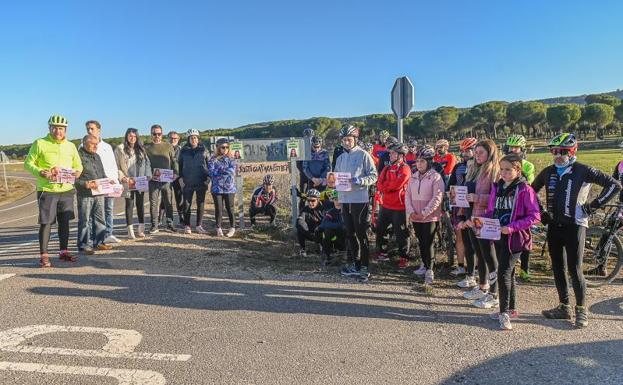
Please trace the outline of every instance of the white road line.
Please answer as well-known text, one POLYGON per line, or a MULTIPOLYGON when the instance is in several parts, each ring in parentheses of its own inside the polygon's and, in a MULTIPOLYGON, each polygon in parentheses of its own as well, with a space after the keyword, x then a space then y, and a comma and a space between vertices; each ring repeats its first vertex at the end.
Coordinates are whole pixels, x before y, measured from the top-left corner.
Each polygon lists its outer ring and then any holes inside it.
POLYGON ((96 255, 95 260, 145 260, 145 258, 135 257, 107 257, 101 256, 103 257, 97 256, 96 255))
POLYGON ((3 222, 0 222, 0 225, 8 224, 9 223, 16 222, 21 220, 30 218, 39 216, 37 215, 39 214, 36 214, 32 215, 15 219, 3 222))
POLYGON ((166 384, 166 380, 164 376, 158 372, 132 369, 117 369, 101 367, 86 367, 55 365, 50 365, 34 363, 0 362, 0 371, 8 371, 53 374, 82 375, 91 376, 110 377, 114 378, 118 381, 118 385, 162 385, 166 384))
POLYGON ((6 274, 0 274, 0 281, 5 280, 3 279, 7 279, 16 275, 17 274, 12 273, 8 273, 6 274))
POLYGON ((199 294, 213 295, 230 296, 245 296, 247 295, 243 293, 227 292, 217 292, 199 291, 190 291, 190 293, 199 294))
POLYGON ((3 212, 16 209, 20 207, 21 207, 32 204, 38 202, 35 200, 28 202, 16 206, 8 207, 10 208, 1 209, 0 212, 3 212))
POLYGON ((0 264, 0 266, 4 267, 17 266, 35 265, 39 264, 35 262, 31 262, 25 263, 25 262, 23 263, 4 263, 0 264))

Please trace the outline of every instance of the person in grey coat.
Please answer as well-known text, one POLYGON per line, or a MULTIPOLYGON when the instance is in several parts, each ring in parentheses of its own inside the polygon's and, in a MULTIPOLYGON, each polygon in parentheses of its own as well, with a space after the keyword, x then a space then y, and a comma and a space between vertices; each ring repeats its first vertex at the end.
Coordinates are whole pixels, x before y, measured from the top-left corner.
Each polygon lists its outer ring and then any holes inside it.
POLYGON ((342 269, 341 274, 347 276, 354 276, 363 281, 367 281, 369 277, 369 246, 366 232, 370 224, 368 219, 369 203, 369 188, 376 183, 378 176, 374 161, 369 153, 357 145, 357 140, 359 136, 359 128, 350 125, 343 128, 340 133, 344 152, 338 157, 334 171, 341 173, 350 173, 351 179, 351 191, 338 191, 338 200, 342 205, 342 215, 346 230, 346 235, 350 246, 349 263, 342 269))
POLYGON ((191 210, 193 195, 196 195, 197 212, 196 219, 196 232, 204 234, 208 232, 202 226, 204 211, 204 205, 207 189, 210 181, 208 175, 208 163, 210 155, 204 145, 200 143, 199 131, 195 129, 190 129, 187 133, 187 143, 181 150, 178 161, 180 176, 179 180, 182 186, 183 202, 183 212, 184 231, 187 235, 191 233, 191 227, 190 223, 191 215, 191 210))

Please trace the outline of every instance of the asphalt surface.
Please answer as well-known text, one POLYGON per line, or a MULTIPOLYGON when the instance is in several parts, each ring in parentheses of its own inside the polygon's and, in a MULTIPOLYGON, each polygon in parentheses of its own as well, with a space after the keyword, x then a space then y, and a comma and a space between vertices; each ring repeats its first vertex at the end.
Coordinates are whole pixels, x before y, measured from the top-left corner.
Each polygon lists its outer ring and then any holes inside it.
MULTIPOLYGON (((591 317, 588 329, 577 330, 567 321, 545 320, 539 311, 557 304, 554 285, 520 285, 517 293, 521 316, 510 333, 499 331, 486 310, 473 308, 449 282, 437 281, 431 295, 402 283, 374 282, 362 284, 329 276, 277 275, 268 279, 246 278, 232 270, 230 276, 209 273, 199 276, 180 268, 178 272, 153 265, 150 256, 169 252, 166 233, 161 238, 136 242, 126 242, 111 252, 82 258, 74 265, 53 259, 54 269, 37 268, 36 203, 33 194, 0 210, 0 384, 419 384, 623 384, 623 287, 619 281, 614 285, 589 291, 591 317)), ((217 252, 227 253, 229 241, 206 238, 217 252)), ((170 248, 170 259, 184 254, 184 248, 170 248)), ((193 243, 192 237, 178 237, 175 242, 193 243)), ((121 212, 123 207, 119 202, 114 212, 121 212)), ((123 219, 119 215, 117 224, 120 230, 123 219)))

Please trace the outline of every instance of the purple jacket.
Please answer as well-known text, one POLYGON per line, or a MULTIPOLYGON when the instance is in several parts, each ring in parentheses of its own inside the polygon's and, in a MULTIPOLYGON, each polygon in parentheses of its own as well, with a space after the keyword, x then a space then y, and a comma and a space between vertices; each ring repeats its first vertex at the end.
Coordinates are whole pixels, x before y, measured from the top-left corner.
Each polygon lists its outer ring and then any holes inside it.
MULTIPOLYGON (((515 202, 510 221, 508 226, 509 230, 508 245, 511 252, 514 253, 524 251, 530 251, 532 248, 532 241, 531 226, 540 222, 540 209, 535 191, 526 183, 522 183, 517 188, 515 195, 515 202)), ((486 217, 491 218, 494 212, 497 192, 497 183, 493 183, 487 209, 484 215, 486 217)))

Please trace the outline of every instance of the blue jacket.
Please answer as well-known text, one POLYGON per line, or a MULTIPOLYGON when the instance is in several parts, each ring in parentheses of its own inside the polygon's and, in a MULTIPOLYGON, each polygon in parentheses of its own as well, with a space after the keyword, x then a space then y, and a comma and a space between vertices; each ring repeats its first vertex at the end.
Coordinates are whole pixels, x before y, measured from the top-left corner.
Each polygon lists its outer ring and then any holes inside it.
POLYGON ((212 156, 208 162, 208 174, 212 181, 211 192, 218 194, 226 194, 237 193, 235 179, 237 164, 233 158, 224 156, 219 159, 215 156, 212 156))
POLYGON ((183 179, 185 185, 196 188, 205 186, 209 183, 208 176, 208 163, 209 155, 206 149, 203 145, 199 144, 194 150, 190 145, 186 145, 181 149, 178 160, 180 175, 183 179))
POLYGON ((341 210, 334 207, 326 212, 319 226, 319 230, 332 229, 346 229, 341 215, 341 210))
POLYGON ((303 161, 303 171, 309 180, 313 178, 317 178, 326 179, 327 174, 330 170, 331 165, 328 152, 324 149, 319 150, 321 151, 311 153, 312 160, 303 161))

